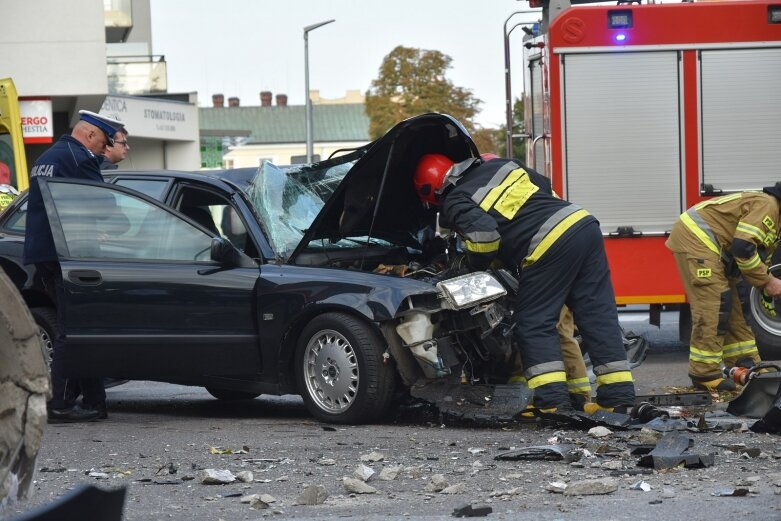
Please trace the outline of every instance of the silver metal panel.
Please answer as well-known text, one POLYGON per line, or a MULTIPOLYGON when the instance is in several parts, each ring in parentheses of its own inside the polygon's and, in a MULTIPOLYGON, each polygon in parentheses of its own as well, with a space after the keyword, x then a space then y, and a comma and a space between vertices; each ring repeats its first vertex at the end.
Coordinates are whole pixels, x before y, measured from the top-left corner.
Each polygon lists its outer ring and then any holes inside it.
POLYGON ((631 227, 637 232, 648 234, 663 233, 669 229, 682 211, 681 180, 679 64, 677 51, 659 52, 582 54, 564 56, 564 74, 566 105, 564 113, 565 137, 564 177, 567 199, 587 209, 599 219, 604 233, 613 233, 620 227, 631 227))
POLYGON ((543 70, 540 59, 530 62, 531 83, 532 93, 531 99, 533 105, 532 110, 533 120, 532 118, 533 127, 530 131, 531 139, 527 142, 527 146, 534 146, 534 163, 531 167, 541 173, 545 173, 545 158, 542 139, 535 141, 535 138, 543 134, 544 130, 543 117, 544 104, 543 89, 543 70))
POLYGON ((723 191, 738 191, 761 188, 781 180, 781 53, 781 48, 769 49, 735 49, 702 51, 700 64, 701 84, 701 178, 703 182, 723 191))

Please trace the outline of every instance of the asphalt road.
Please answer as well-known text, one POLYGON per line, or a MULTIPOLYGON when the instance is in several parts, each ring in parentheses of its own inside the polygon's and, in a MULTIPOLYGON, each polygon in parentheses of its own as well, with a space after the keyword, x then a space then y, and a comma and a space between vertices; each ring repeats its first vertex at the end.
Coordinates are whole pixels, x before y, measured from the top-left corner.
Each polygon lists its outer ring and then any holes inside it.
MULTIPOLYGON (((453 509, 466 503, 488 505, 494 510, 487 519, 588 520, 707 520, 722 519, 781 520, 781 437, 740 431, 690 433, 695 453, 715 454, 713 467, 693 469, 677 468, 638 475, 637 457, 628 453, 629 442, 638 441, 638 432, 615 432, 600 440, 583 431, 523 424, 489 428, 441 423, 436 413, 424 407, 404 408, 383 424, 364 426, 328 426, 311 419, 299 397, 263 397, 243 403, 218 402, 202 389, 147 382, 133 382, 108 390, 109 419, 89 424, 48 425, 39 456, 34 498, 15 510, 19 513, 53 501, 78 484, 89 483, 104 489, 127 488, 123 520, 189 520, 320 519, 338 517, 357 519, 452 519, 453 509), (497 461, 494 457, 511 449, 567 442, 587 451, 578 462, 546 461, 497 461), (574 483, 591 479, 614 480, 617 489, 609 494, 568 496, 547 491, 553 482, 574 483), (253 475, 251 482, 214 485, 202 484, 202 469, 249 470, 253 475), (378 491, 364 494, 348 492, 343 481, 363 463, 377 473, 368 483, 378 491), (297 498, 309 485, 322 485, 329 495, 322 505, 295 505, 297 498), (269 508, 241 503, 239 495, 268 494, 274 499, 269 508), (723 497, 715 494, 738 488, 750 491, 745 497, 723 497), (399 469, 395 480, 378 480, 379 471, 399 469), (439 474, 451 493, 438 492, 439 474), (631 489, 640 481, 648 485, 649 491, 631 489), (756 450, 753 456, 739 454, 742 447, 756 450)), ((622 312, 624 329, 646 334, 653 345, 646 362, 635 371, 639 394, 661 393, 686 384, 686 347, 678 342, 674 313, 665 313, 661 330, 648 325, 645 314, 622 312)))

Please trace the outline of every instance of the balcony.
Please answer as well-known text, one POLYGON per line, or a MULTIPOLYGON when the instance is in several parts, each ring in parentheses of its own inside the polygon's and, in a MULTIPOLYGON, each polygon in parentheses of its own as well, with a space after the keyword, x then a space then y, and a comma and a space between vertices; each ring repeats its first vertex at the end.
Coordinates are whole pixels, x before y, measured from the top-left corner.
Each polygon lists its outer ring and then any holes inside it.
POLYGON ((132 9, 132 0, 104 0, 104 14, 106 37, 106 43, 117 43, 126 41, 128 35, 133 26, 132 9))
POLYGON ((167 93, 167 66, 164 56, 158 55, 151 56, 133 56, 109 57, 107 67, 108 89, 109 94, 138 95, 167 93))

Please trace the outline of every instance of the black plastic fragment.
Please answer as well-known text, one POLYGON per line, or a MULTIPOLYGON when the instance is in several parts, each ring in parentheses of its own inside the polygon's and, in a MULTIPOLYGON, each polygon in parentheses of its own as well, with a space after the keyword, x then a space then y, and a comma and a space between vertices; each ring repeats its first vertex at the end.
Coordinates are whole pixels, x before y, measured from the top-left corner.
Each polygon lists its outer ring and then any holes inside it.
POLYGON ((455 508, 452 514, 455 517, 484 517, 492 513, 492 507, 485 505, 477 505, 465 504, 456 508, 455 508))
POLYGON ((712 453, 705 455, 689 452, 689 449, 693 447, 694 439, 680 432, 671 432, 664 435, 658 442, 655 448, 648 454, 641 457, 637 466, 646 467, 651 467, 659 470, 673 468, 682 464, 687 468, 700 468, 712 466, 716 456, 712 453))
POLYGON ((570 444, 557 444, 553 445, 532 446, 514 450, 498 454, 494 457, 495 460, 516 461, 540 460, 551 461, 562 461, 569 462, 578 461, 582 456, 581 452, 577 450, 575 446, 570 444))

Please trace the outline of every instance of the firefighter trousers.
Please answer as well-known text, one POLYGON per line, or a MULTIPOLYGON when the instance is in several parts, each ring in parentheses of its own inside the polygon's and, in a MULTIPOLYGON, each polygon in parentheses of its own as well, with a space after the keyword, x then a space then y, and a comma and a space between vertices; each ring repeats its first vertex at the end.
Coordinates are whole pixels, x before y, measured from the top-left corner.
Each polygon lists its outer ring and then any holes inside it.
POLYGON ((599 223, 595 220, 585 224, 573 233, 566 234, 557 240, 539 260, 521 270, 519 297, 513 318, 516 322, 516 336, 526 369, 525 374, 529 387, 535 390, 534 406, 541 408, 560 407, 569 402, 566 373, 557 326, 564 304, 571 309, 574 319, 593 364, 597 380, 596 402, 603 407, 630 406, 634 404, 635 390, 623 343, 604 245, 599 223))
MULTIPOLYGON (((586 366, 580 346, 575 336, 575 328, 573 316, 570 310, 566 306, 562 308, 557 328, 566 377, 566 383, 572 404, 577 410, 582 410, 584 404, 591 401, 591 385, 586 366)), ((516 352, 513 360, 514 370, 510 382, 526 382, 523 365, 520 353, 516 352)))
POLYGON ((719 256, 709 250, 704 245, 701 251, 673 252, 676 263, 691 309, 692 330, 690 339, 689 376, 693 382, 705 382, 722 378, 722 364, 733 367, 738 360, 749 358, 754 364, 760 361, 755 338, 752 331, 744 318, 741 301, 737 287, 739 279, 728 277, 724 265, 719 256))

